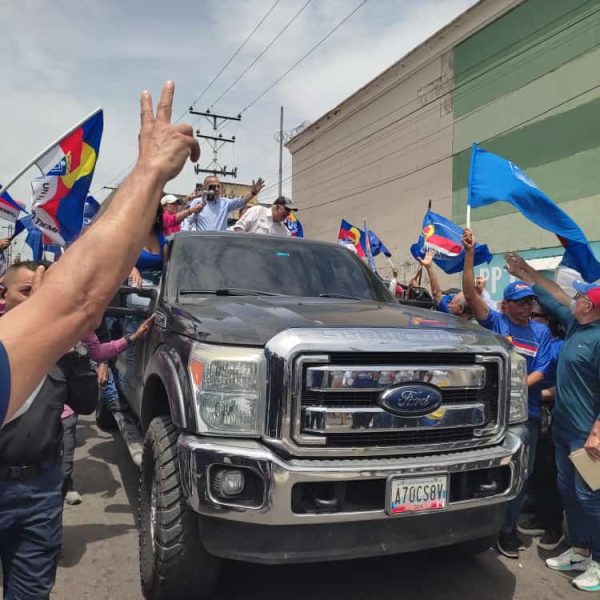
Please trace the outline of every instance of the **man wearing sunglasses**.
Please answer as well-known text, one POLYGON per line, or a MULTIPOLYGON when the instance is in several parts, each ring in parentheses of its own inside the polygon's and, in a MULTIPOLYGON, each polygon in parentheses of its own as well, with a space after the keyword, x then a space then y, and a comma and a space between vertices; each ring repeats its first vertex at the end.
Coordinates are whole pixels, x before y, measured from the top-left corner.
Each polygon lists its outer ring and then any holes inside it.
POLYGON ((579 589, 586 591, 600 591, 600 490, 594 491, 584 482, 569 458, 573 451, 583 448, 593 461, 600 461, 600 283, 575 282, 573 286, 577 293, 572 300, 556 283, 547 279, 515 254, 507 254, 506 259, 508 272, 532 284, 541 304, 549 314, 560 322, 566 330, 565 341, 558 360, 555 404, 553 411, 552 435, 555 447, 559 489, 562 496, 568 523, 572 547, 557 557, 546 559, 546 565, 552 569, 562 571, 583 571, 571 581, 579 589))
MULTIPOLYGON (((474 258, 475 240, 471 230, 465 228, 462 241, 465 252, 465 261, 463 275, 463 293, 480 325, 506 337, 513 345, 516 351, 526 359, 527 364, 529 400, 528 406, 529 416, 527 424, 529 432, 528 477, 532 476, 535 459, 535 451, 540 428, 540 409, 541 387, 545 372, 551 362, 551 335, 547 326, 532 320, 531 316, 537 295, 526 281, 515 281, 505 288, 503 296, 503 314, 491 309, 477 292, 474 274, 474 258)), ((505 523, 496 544, 498 551, 509 558, 518 558, 523 544, 516 531, 516 523, 522 507, 525 496, 525 487, 520 495, 510 503, 505 523)))

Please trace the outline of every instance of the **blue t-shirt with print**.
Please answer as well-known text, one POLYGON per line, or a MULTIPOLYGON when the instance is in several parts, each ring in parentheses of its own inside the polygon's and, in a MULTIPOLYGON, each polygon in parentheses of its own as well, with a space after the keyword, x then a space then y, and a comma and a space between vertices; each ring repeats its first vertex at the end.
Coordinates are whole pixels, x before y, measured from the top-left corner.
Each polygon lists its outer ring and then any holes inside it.
POLYGON ((0 341, 0 424, 1 426, 6 416, 10 397, 11 386, 10 367, 8 356, 3 344, 0 341))
MULTIPOLYGON (((551 347, 552 337, 547 326, 531 320, 527 326, 520 326, 511 321, 507 315, 491 310, 488 317, 478 323, 482 326, 509 339, 517 352, 527 360, 527 373, 540 372, 544 373, 548 369, 551 359, 551 347)), ((542 383, 529 387, 529 418, 540 418, 540 403, 542 383)))

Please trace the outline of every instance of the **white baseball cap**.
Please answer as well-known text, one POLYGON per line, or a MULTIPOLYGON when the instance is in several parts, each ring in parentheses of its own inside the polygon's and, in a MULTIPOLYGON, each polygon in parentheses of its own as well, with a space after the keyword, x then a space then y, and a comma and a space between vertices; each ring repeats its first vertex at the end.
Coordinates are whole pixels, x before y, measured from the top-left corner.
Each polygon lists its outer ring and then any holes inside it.
POLYGON ((179 201, 177 197, 176 196, 171 194, 166 194, 168 195, 163 196, 160 202, 162 206, 164 206, 168 204, 176 203, 179 201))

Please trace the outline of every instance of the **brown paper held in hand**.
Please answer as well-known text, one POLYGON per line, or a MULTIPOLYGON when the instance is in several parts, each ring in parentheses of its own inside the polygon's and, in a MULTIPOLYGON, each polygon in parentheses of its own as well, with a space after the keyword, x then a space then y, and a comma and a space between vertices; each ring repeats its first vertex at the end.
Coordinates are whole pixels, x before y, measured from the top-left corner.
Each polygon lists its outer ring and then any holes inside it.
POLYGON ((593 461, 588 455, 584 448, 582 448, 571 453, 569 457, 579 473, 584 480, 593 491, 600 489, 600 461, 593 461))

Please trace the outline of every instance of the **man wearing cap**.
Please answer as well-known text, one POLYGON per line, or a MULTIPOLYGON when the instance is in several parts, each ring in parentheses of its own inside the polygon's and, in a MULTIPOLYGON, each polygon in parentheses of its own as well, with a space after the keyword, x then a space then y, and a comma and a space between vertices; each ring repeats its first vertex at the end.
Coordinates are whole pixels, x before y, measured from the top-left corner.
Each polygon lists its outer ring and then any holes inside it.
MULTIPOLYGON (((180 231, 182 222, 187 218, 202 211, 204 207, 203 203, 196 204, 188 208, 182 208, 182 202, 174 195, 168 194, 163 196, 161 200, 163 228, 163 233, 165 238, 169 239, 176 233, 180 231)), ((190 199, 197 197, 193 196, 190 199)))
POLYGON ((251 233, 267 234, 279 236, 289 236, 290 232, 284 223, 292 210, 296 210, 293 205, 290 199, 284 196, 281 196, 273 202, 272 206, 268 207, 259 205, 249 208, 233 227, 234 231, 241 231, 251 233))
POLYGON ((260 178, 253 182, 249 193, 242 197, 236 198, 221 198, 221 184, 217 176, 210 176, 204 179, 201 196, 192 201, 192 208, 200 204, 204 206, 201 213, 191 215, 183 221, 181 228, 184 231, 225 231, 227 227, 227 218, 229 213, 241 209, 264 188, 264 180, 260 178))
POLYGON ((593 461, 600 461, 600 283, 590 284, 576 281, 573 286, 577 293, 573 300, 555 283, 546 278, 515 254, 507 254, 506 261, 509 272, 532 284, 542 306, 566 328, 565 341, 558 360, 555 406, 553 412, 552 434, 555 446, 558 475, 558 486, 562 496, 568 523, 572 547, 557 557, 546 559, 546 565, 552 569, 562 571, 584 571, 571 582, 579 589, 586 591, 600 591, 600 490, 594 491, 584 482, 568 457, 573 451, 583 448, 593 461))
MULTIPOLYGON (((474 260, 475 240, 471 230, 465 228, 462 241, 465 252, 465 261, 463 275, 463 292, 479 324, 509 339, 515 350, 525 358, 527 362, 529 401, 528 405, 529 413, 528 424, 529 438, 529 447, 527 477, 532 476, 535 457, 535 450, 540 427, 540 410, 541 386, 545 372, 551 362, 551 335, 548 327, 531 319, 536 294, 529 284, 524 281, 516 281, 508 285, 504 291, 503 313, 491 310, 477 290, 474 274, 474 260)), ((525 489, 510 503, 505 523, 496 544, 498 551, 510 558, 518 558, 522 543, 516 531, 516 522, 522 506, 525 494, 525 489)))

